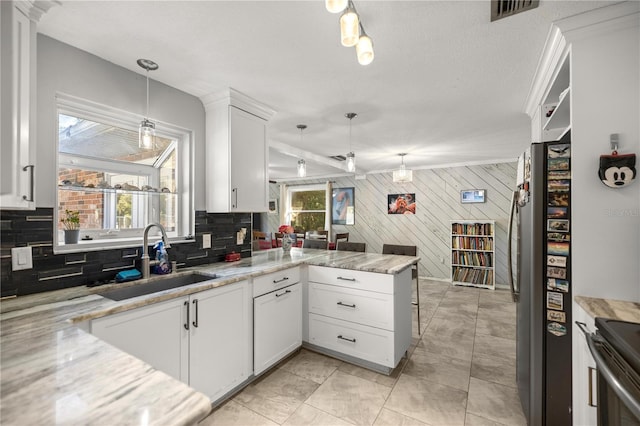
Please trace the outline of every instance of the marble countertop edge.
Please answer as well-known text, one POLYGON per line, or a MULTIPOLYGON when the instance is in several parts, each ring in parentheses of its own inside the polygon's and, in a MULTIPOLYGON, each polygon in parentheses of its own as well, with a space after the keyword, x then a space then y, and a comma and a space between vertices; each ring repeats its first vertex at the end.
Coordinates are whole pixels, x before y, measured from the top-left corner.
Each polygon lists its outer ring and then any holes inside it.
POLYGON ((600 317, 631 322, 640 323, 640 303, 631 301, 626 301, 610 299, 596 298, 584 296, 574 296, 574 300, 593 318, 600 317))

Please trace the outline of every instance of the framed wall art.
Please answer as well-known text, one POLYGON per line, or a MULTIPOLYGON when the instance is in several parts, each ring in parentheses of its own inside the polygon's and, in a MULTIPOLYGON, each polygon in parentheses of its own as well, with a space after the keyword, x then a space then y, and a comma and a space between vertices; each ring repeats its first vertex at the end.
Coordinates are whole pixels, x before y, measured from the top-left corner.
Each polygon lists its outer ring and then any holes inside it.
POLYGON ((460 190, 461 203, 485 203, 485 189, 471 189, 469 190, 460 190))
POLYGON ((332 204, 331 208, 332 224, 345 225, 354 225, 355 221, 355 200, 354 187, 350 187, 346 188, 332 188, 332 204))
POLYGON ((388 214, 416 214, 416 202, 415 193, 406 193, 404 194, 388 194, 387 202, 388 214))

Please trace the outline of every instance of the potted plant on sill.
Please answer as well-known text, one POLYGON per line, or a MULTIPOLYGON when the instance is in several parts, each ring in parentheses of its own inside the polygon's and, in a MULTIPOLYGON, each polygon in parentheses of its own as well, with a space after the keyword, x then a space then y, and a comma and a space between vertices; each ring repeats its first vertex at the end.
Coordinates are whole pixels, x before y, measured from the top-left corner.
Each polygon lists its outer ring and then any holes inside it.
POLYGON ((79 211, 66 209, 65 212, 65 216, 61 220, 62 225, 63 223, 65 236, 64 238, 65 244, 77 244, 79 240, 80 222, 79 211))

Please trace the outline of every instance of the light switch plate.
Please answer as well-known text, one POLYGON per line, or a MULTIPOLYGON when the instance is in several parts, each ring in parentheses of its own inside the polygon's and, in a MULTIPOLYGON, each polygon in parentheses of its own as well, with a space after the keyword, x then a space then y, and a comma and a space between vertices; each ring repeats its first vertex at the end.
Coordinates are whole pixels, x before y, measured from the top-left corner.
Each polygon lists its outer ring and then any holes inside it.
POLYGON ((211 234, 209 233, 205 233, 207 234, 203 234, 202 247, 204 249, 211 248, 211 234))
POLYGON ((17 247, 11 249, 12 259, 12 269, 13 271, 29 269, 33 269, 32 252, 32 247, 17 247))

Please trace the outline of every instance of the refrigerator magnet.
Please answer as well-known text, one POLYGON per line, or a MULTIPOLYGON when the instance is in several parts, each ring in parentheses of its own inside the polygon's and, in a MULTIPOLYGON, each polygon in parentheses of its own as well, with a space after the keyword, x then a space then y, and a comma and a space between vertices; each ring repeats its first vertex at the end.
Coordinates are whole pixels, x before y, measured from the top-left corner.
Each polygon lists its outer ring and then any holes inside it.
POLYGON ((571 172, 568 170, 560 170, 556 171, 548 171, 547 179, 550 180, 570 180, 571 178, 571 172))
POLYGON ((548 206, 552 206, 567 207, 569 206, 570 194, 569 192, 548 192, 548 206))
POLYGON ((570 234, 568 233, 551 232, 547 233, 547 238, 549 241, 566 242, 570 241, 570 234))
POLYGON ((547 241, 547 253, 553 255, 569 256, 570 247, 570 244, 567 242, 559 242, 547 241))
POLYGON ((548 161, 548 171, 570 170, 570 163, 569 158, 549 158, 548 161))
POLYGON ((549 310, 551 311, 547 311, 547 320, 552 321, 563 323, 566 323, 566 313, 564 312, 557 311, 553 311, 549 310))
POLYGON ((550 219, 566 219, 568 216, 567 207, 548 207, 547 210, 547 218, 550 219))
POLYGON ((547 309, 551 309, 563 311, 563 294, 561 293, 554 292, 548 291, 547 294, 547 309))
POLYGON ((565 326, 557 322, 551 322, 547 324, 547 328, 548 332, 556 336, 560 337, 566 335, 567 331, 565 326))
POLYGON ((569 144, 559 144, 555 145, 548 145, 548 158, 552 159, 553 158, 570 158, 571 152, 569 144))
POLYGON ((566 264, 567 258, 563 256, 559 256, 549 255, 547 257, 547 265, 550 266, 566 267, 566 264))
POLYGON ((564 268, 552 266, 548 266, 547 269, 547 276, 549 277, 556 278, 565 279, 567 278, 566 273, 566 269, 564 268))
POLYGON ((551 192, 568 192, 570 189, 570 180, 549 180, 547 184, 548 191, 551 192))
POLYGON ((566 293, 568 293, 569 289, 569 283, 567 280, 561 279, 552 278, 548 278, 547 281, 547 289, 549 290, 560 291, 566 293))
POLYGON ((548 219, 547 222, 547 231, 556 232, 569 232, 569 220, 567 219, 548 219))

